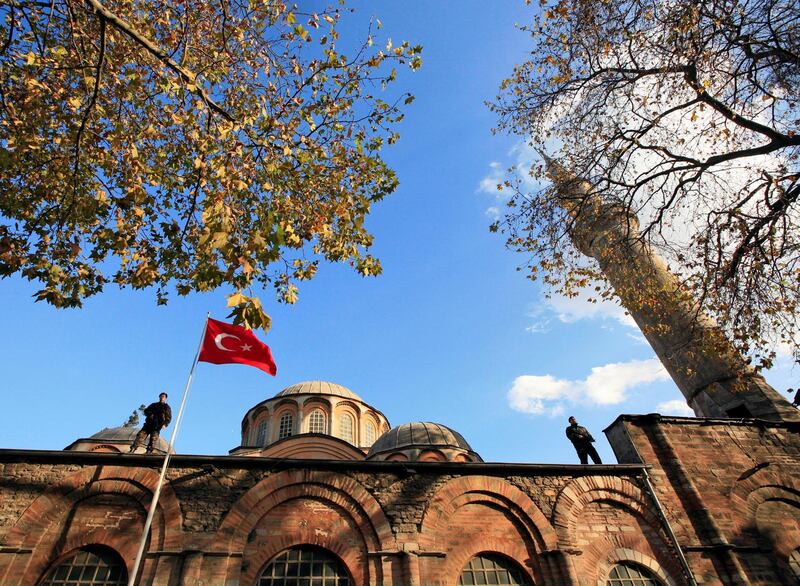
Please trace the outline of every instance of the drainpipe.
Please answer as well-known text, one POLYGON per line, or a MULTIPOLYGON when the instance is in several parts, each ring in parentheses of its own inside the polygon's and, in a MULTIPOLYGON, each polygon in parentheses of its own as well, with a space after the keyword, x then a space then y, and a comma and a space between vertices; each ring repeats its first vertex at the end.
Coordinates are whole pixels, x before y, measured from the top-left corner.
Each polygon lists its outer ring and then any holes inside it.
MULTIPOLYGON (((648 493, 655 505, 659 517, 677 553, 687 579, 690 586, 697 586, 697 583, 687 559, 679 543, 676 535, 669 521, 651 482, 647 467, 643 467, 642 470, 644 482, 648 493)), ((623 430, 640 463, 644 463, 636 445, 633 441, 629 431, 623 420, 622 425, 623 430)))
MULTIPOLYGON (((672 443, 660 427, 656 425, 651 428, 651 436, 667 454, 672 466, 672 473, 664 466, 664 472, 669 476, 673 476, 677 482, 671 482, 679 499, 684 500, 678 492, 677 486, 683 487, 685 491, 685 497, 696 504, 698 511, 702 516, 701 525, 703 532, 707 533, 712 545, 718 546, 714 549, 722 549, 720 557, 733 584, 749 584, 746 574, 735 552, 731 550, 731 545, 725 538, 721 530, 703 501, 701 494, 691 476, 679 458, 672 443)), ((702 539, 697 524, 693 522, 698 536, 702 539)))

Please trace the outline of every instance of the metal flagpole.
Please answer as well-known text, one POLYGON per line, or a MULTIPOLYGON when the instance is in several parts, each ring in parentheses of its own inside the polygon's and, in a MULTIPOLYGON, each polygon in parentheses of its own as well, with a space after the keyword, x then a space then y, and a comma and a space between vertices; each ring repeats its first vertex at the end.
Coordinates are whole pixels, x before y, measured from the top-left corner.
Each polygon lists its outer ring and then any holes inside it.
POLYGON ((205 322, 196 354, 195 355, 184 391, 167 450, 162 466, 158 483, 152 498, 138 550, 128 582, 128 586, 134 586, 142 559, 146 543, 163 484, 165 479, 166 471, 172 454, 172 450, 181 422, 188 394, 192 381, 195 368, 198 361, 205 335, 208 323, 209 313, 205 322))

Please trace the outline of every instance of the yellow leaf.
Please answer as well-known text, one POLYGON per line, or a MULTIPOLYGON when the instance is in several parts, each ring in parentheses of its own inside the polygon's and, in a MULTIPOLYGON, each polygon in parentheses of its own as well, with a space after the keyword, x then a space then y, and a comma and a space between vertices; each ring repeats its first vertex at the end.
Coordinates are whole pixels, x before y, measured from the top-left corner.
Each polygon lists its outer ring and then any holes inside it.
POLYGON ((227 297, 227 306, 232 307, 237 306, 247 301, 247 297, 238 292, 234 293, 227 297))

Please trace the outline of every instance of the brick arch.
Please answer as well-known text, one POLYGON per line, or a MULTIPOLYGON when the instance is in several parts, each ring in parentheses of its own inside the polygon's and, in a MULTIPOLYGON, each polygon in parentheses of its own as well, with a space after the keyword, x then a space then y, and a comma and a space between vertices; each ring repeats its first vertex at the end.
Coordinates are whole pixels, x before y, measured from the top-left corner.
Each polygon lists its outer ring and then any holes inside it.
POLYGON ((558 535, 560 546, 566 549, 579 549, 576 540, 576 525, 583 509, 589 504, 596 501, 607 501, 619 505, 633 514, 644 519, 647 523, 661 532, 661 525, 658 518, 645 503, 644 496, 640 488, 630 481, 616 476, 586 476, 575 478, 563 487, 556 498, 553 515, 553 524, 558 535))
POLYGON ((605 558, 598 566, 598 571, 597 586, 605 586, 608 576, 612 570, 613 566, 621 562, 631 562, 641 566, 651 571, 659 579, 668 586, 676 586, 677 583, 658 562, 658 561, 636 550, 621 547, 609 552, 605 558))
POLYGON ((321 396, 310 396, 303 400, 301 407, 304 413, 308 413, 315 408, 322 408, 324 411, 326 408, 328 413, 332 411, 333 405, 331 400, 321 396))
MULTIPOLYGON (((110 495, 126 497, 139 506, 143 524, 159 475, 151 470, 116 466, 106 466, 84 470, 66 477, 51 485, 26 509, 6 536, 5 545, 24 549, 29 548, 40 553, 32 557, 24 573, 32 578, 41 576, 54 560, 68 551, 94 544, 107 546, 119 553, 126 563, 130 572, 138 544, 139 534, 134 538, 124 533, 100 530, 80 535, 70 534, 59 536, 53 529, 64 526, 67 517, 77 511, 81 504, 90 501, 95 497, 110 495)), ((150 536, 150 549, 180 549, 182 540, 182 515, 179 503, 171 487, 167 484, 162 489, 150 536)))
POLYGON ((348 408, 352 409, 357 416, 359 416, 361 412, 361 408, 358 403, 354 402, 350 400, 344 399, 345 400, 340 400, 335 403, 335 408, 339 409, 340 408, 348 408))
POLYGON ((443 533, 448 521, 459 509, 468 505, 481 505, 500 512, 521 532, 523 539, 516 543, 511 543, 506 540, 495 542, 487 536, 463 544, 448 553, 443 569, 444 574, 455 581, 466 563, 473 557, 481 553, 497 553, 525 563, 521 564, 530 578, 535 578, 530 572, 539 573, 532 559, 532 551, 551 551, 557 548, 557 536, 551 525, 536 504, 521 490, 502 479, 488 476, 468 476, 452 479, 439 488, 426 507, 421 521, 420 544, 421 548, 436 548, 438 540, 445 537, 443 533))
POLYGON ((238 500, 224 518, 213 542, 214 549, 220 551, 242 551, 246 545, 248 536, 259 520, 277 506, 291 499, 306 497, 317 498, 327 501, 347 513, 359 528, 368 547, 373 551, 393 549, 395 540, 389 523, 381 507, 362 485, 352 478, 338 473, 309 470, 290 470, 272 474, 255 485, 238 500))
POLYGON ((744 511, 746 511, 746 519, 751 522, 746 528, 769 540, 779 558, 788 557, 792 551, 800 547, 800 492, 783 486, 768 485, 757 488, 749 493, 744 511), (777 519, 760 509, 763 505, 776 502, 787 504, 794 509, 789 515, 785 509, 778 518, 781 526, 777 529, 777 533, 771 533, 768 529, 769 525, 777 519))
MULTIPOLYGON (((740 474, 729 490, 732 505, 739 510, 746 509, 753 514, 756 510, 748 503, 751 494, 758 489, 769 486, 787 491, 796 495, 800 495, 800 469, 796 466, 785 466, 779 463, 772 463, 766 462, 744 471, 740 474)), ((751 513, 748 520, 754 521, 754 517, 751 513)))
MULTIPOLYGON (((625 559, 650 567, 650 562, 644 563, 638 560, 651 560, 660 569, 661 565, 644 553, 654 546, 655 550, 664 554, 661 561, 665 569, 662 573, 665 577, 681 575, 682 570, 678 560, 672 551, 671 543, 665 533, 659 518, 645 500, 645 495, 638 486, 629 480, 614 476, 587 476, 573 479, 559 492, 554 508, 553 518, 561 547, 566 550, 581 550, 581 555, 576 560, 576 571, 599 584, 606 578, 614 561, 625 559), (642 523, 653 531, 652 539, 658 540, 655 544, 642 532, 615 532, 601 535, 588 544, 578 544, 577 538, 586 507, 594 503, 607 503, 617 507, 629 515, 634 521, 642 523), (627 557, 618 557, 624 553, 627 557)), ((669 578, 666 583, 673 584, 669 578)))

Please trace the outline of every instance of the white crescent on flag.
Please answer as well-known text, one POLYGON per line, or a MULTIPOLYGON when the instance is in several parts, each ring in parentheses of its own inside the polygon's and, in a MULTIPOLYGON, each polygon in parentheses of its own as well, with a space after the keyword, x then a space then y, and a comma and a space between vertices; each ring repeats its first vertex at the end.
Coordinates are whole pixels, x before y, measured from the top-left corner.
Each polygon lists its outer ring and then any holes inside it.
POLYGON ((229 337, 237 340, 241 340, 238 337, 231 334, 222 333, 215 336, 214 341, 217 347, 221 350, 231 352, 236 350, 227 348, 223 346, 222 342, 224 338, 229 337))

